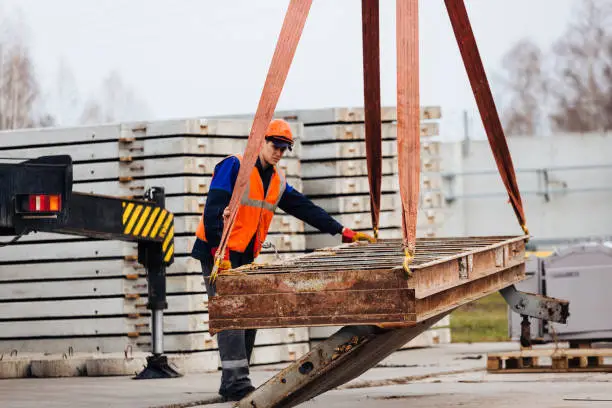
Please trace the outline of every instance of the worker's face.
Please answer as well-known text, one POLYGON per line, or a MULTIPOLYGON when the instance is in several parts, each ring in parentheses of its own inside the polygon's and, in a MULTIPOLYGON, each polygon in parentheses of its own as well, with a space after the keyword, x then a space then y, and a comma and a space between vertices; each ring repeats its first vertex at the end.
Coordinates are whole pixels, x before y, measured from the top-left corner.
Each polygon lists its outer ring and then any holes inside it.
POLYGON ((272 165, 276 165, 280 160, 283 156, 286 150, 286 147, 280 148, 276 147, 273 142, 267 140, 262 149, 261 153, 263 158, 268 164, 272 165))

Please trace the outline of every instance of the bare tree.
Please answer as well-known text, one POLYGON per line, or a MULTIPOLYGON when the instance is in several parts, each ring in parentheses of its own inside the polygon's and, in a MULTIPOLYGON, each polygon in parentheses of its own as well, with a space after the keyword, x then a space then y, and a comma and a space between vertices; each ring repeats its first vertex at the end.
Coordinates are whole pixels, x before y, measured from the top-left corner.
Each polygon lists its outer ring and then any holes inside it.
POLYGON ((82 124, 99 124, 103 123, 112 122, 112 118, 107 120, 107 116, 105 116, 99 103, 95 99, 91 99, 86 102, 85 106, 81 115, 80 122, 82 124))
POLYGON ((556 59, 556 68, 551 81, 551 90, 554 106, 551 118, 554 129, 563 131, 578 132, 612 130, 612 3, 608 0, 583 0, 574 20, 563 37, 558 40, 553 48, 556 59))
MULTIPOLYGON (((147 107, 124 82, 120 75, 114 71, 104 78, 95 96, 83 103, 73 72, 65 61, 61 59, 58 69, 55 86, 51 92, 41 92, 27 42, 29 32, 18 8, 12 18, 0 17, 0 129, 11 129, 41 126, 68 126, 80 124, 98 124, 119 121, 127 121, 143 119, 148 113, 147 107)), ((6 15, 0 11, 0 16, 6 15)))
POLYGON ((0 128, 5 129, 15 129, 37 126, 34 110, 36 100, 39 94, 39 87, 35 77, 32 61, 25 47, 19 43, 10 47, 8 52, 3 53, 2 64, 0 67, 0 98, 1 102, 0 119, 0 128))
POLYGON ((506 73, 506 77, 503 82, 509 96, 509 100, 503 110, 502 116, 505 132, 509 135, 535 135, 542 126, 544 108, 547 91, 546 78, 543 68, 543 54, 540 48, 532 42, 525 39, 516 44, 503 58, 503 66, 506 73))
POLYGON ((96 124, 113 122, 118 121, 130 121, 143 119, 148 113, 148 109, 145 102, 135 96, 134 91, 125 85, 119 74, 113 70, 103 81, 99 93, 96 97, 91 98, 86 102, 81 119, 82 124, 96 124))
POLYGON ((52 102, 54 123, 63 126, 68 126, 80 124, 99 124, 122 121, 141 119, 147 114, 147 109, 144 103, 135 96, 133 91, 126 86, 118 73, 113 71, 103 80, 96 94, 83 103, 73 72, 66 62, 62 60, 59 65, 56 82, 56 88, 49 98, 52 102))
POLYGON ((38 126, 52 121, 49 115, 39 113, 39 100, 40 92, 38 83, 26 39, 28 33, 27 28, 21 19, 9 20, 4 18, 1 23, 2 29, 0 33, 0 129, 14 129, 38 126), (44 118, 44 123, 40 120, 44 118))
POLYGON ((612 2, 608 0, 581 0, 567 30, 554 44, 550 52, 545 55, 537 46, 528 40, 524 40, 515 45, 506 55, 503 61, 506 80, 504 80, 505 96, 509 101, 502 110, 505 130, 509 135, 538 133, 541 128, 545 126, 555 131, 572 132, 606 131, 612 129, 612 2))
POLYGON ((59 126, 73 126, 79 124, 80 116, 82 113, 83 105, 74 74, 67 62, 62 58, 59 63, 56 75, 56 80, 51 92, 47 96, 47 101, 46 105, 54 119, 53 124, 59 126))

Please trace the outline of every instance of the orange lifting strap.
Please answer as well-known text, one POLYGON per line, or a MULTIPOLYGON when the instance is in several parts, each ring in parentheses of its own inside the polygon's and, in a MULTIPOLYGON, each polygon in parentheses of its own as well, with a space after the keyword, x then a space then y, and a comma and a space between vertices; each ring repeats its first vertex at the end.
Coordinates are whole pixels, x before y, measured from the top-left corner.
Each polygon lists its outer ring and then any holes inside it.
POLYGON ((449 16, 471 85, 495 160, 519 223, 525 234, 529 236, 520 193, 516 179, 513 163, 495 104, 482 62, 471 26, 465 5, 463 0, 445 0, 446 5, 449 16))
POLYGON ((414 257, 416 241, 416 227, 420 180, 420 122, 419 81, 418 0, 397 0, 396 5, 397 21, 396 25, 397 47, 397 135, 399 178, 399 183, 402 206, 402 221, 403 243, 405 254, 404 269, 409 272, 408 265, 414 257))
MULTIPOLYGON (((399 183, 402 206, 402 229, 405 254, 404 268, 409 273, 409 265, 414 256, 416 240, 416 227, 420 180, 420 124, 418 0, 396 0, 397 72, 397 136, 399 183)), ((310 9, 313 0, 291 0, 283 24, 256 113, 238 176, 229 205, 230 215, 226 221, 210 280, 214 283, 240 203, 251 172, 263 144, 265 131, 272 118, 310 9)), ((519 223, 524 232, 528 235, 522 202, 511 157, 463 0, 444 0, 493 154, 519 223)), ((379 33, 379 0, 362 0, 362 26, 366 147, 372 223, 375 236, 378 232, 382 176, 382 155, 381 124, 379 33)))
POLYGON ((370 209, 372 221, 372 226, 375 238, 378 238, 379 219, 382 183, 382 147, 381 124, 380 69, 379 10, 379 0, 362 0, 362 28, 363 50, 364 96, 365 130, 366 156, 368 171, 368 179, 370 191, 370 209))
POLYGON ((229 204, 230 215, 225 221, 221 240, 215 258, 213 269, 211 273, 210 282, 214 283, 223 254, 227 245, 230 233, 233 227, 240 203, 241 198, 249 181, 250 175, 255 164, 259 153, 264 143, 265 132, 272 118, 299 41, 313 0, 291 0, 283 24, 267 76, 257 109, 232 195, 229 204))

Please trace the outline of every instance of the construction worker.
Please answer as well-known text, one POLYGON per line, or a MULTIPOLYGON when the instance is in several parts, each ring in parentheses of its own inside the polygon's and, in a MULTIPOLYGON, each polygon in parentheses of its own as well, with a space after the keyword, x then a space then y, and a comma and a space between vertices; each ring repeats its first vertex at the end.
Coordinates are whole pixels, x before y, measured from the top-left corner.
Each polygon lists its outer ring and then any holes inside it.
MULTIPOLYGON (((266 141, 261 150, 254 169, 251 174, 247 190, 242 199, 221 265, 220 270, 234 268, 251 263, 260 253, 275 211, 277 207, 320 230, 333 235, 340 234, 344 243, 366 240, 373 242, 374 238, 366 234, 352 231, 334 220, 329 214, 287 183, 284 175, 277 165, 287 149, 291 150, 294 144, 292 132, 288 123, 284 120, 276 119, 269 124, 265 136, 266 141)), ((215 286, 211 285, 208 278, 212 271, 214 259, 221 238, 225 220, 229 215, 228 206, 241 164, 241 156, 233 155, 224 159, 216 165, 207 198, 205 208, 196 233, 197 238, 192 250, 191 256, 201 261, 208 295, 215 296, 215 286)), ((222 375, 219 393, 226 401, 238 401, 254 390, 249 377, 249 363, 255 340, 256 330, 229 330, 218 333, 217 339, 222 366, 222 375)))

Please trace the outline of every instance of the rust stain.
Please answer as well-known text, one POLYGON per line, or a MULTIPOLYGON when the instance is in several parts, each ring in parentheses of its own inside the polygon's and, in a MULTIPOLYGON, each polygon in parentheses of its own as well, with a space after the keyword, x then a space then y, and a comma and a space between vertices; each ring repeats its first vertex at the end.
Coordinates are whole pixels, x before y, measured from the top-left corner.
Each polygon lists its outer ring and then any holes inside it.
MULTIPOLYGON (((221 275, 217 282, 217 296, 211 299, 209 306, 211 331, 246 328, 287 327, 341 324, 374 324, 386 328, 403 327, 413 325, 432 313, 438 313, 500 288, 524 279, 524 255, 525 236, 503 237, 423 238, 417 240, 415 259, 413 263, 413 278, 406 280, 402 277, 403 253, 400 240, 381 240, 374 244, 346 244, 320 252, 315 252, 282 262, 236 269, 243 274, 221 275), (497 259, 500 248, 503 253, 509 252, 522 255, 506 260, 497 259)), ((348 350, 355 346, 348 343, 348 350)))
POLYGON ((342 344, 335 349, 333 355, 332 353, 331 360, 333 361, 335 360, 344 354, 352 350, 356 346, 362 343, 366 338, 365 336, 354 336, 347 342, 342 344))

